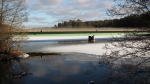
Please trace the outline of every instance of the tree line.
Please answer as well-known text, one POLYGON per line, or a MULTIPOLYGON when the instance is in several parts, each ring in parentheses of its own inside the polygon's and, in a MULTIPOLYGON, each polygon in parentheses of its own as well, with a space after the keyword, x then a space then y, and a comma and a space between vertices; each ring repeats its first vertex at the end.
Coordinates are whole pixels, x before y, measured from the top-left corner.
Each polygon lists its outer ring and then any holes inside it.
POLYGON ((64 21, 61 23, 59 23, 53 27, 56 28, 86 28, 84 27, 88 28, 95 27, 93 28, 108 27, 117 27, 115 28, 124 27, 129 27, 133 28, 142 27, 150 27, 150 13, 147 12, 147 13, 137 15, 137 14, 130 15, 123 18, 117 19, 107 20, 91 21, 87 21, 83 22, 83 21, 79 19, 75 20, 64 21))

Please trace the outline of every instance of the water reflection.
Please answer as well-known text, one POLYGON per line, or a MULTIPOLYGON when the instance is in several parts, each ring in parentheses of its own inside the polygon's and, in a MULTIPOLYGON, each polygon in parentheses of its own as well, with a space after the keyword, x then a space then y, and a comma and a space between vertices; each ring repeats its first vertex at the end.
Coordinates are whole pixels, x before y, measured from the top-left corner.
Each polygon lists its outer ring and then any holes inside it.
MULTIPOLYGON (((66 56, 62 56, 60 57, 57 56, 53 57, 47 57, 39 59, 38 58, 34 58, 27 60, 29 61, 26 61, 32 65, 31 72, 33 71, 33 78, 39 78, 41 79, 37 81, 41 82, 39 81, 42 80, 46 80, 47 82, 48 83, 44 83, 47 84, 51 83, 56 84, 60 82, 61 82, 61 83, 65 81, 67 82, 67 80, 71 78, 68 78, 73 75, 80 74, 81 72, 81 67, 79 63, 71 61, 67 61, 66 56)), ((69 82, 71 82, 70 80, 69 82)))
POLYGON ((148 58, 133 58, 135 59, 127 58, 115 58, 105 57, 97 55, 78 53, 68 53, 70 54, 66 54, 57 56, 43 56, 42 58, 39 56, 32 56, 26 59, 4 61, 0 62, 1 69, 0 67, 1 74, 0 72, 0 80, 1 84, 34 84, 32 83, 41 84, 87 84, 93 81, 97 84, 125 84, 141 84, 139 83, 145 84, 150 83, 149 76, 150 78, 150 68, 149 63, 150 59, 148 58), (10 78, 12 77, 12 73, 16 73, 18 72, 22 72, 33 73, 26 76, 20 78, 14 79, 10 78))
MULTIPOLYGON (((39 57, 30 57, 26 59, 21 59, 21 61, 19 61, 19 65, 21 63, 24 67, 24 64, 26 64, 30 65, 30 69, 29 67, 26 71, 32 73, 32 75, 29 75, 25 77, 20 78, 22 79, 15 79, 10 81, 12 82, 7 84, 34 84, 32 83, 41 84, 61 84, 79 84, 88 83, 90 81, 95 79, 96 77, 101 76, 104 74, 100 72, 102 72, 106 73, 106 71, 107 70, 103 69, 91 75, 92 76, 88 75, 87 76, 84 72, 88 69, 86 69, 89 65, 89 61, 94 62, 98 61, 97 58, 99 56, 93 55, 94 56, 83 54, 78 53, 74 53, 70 54, 57 56, 43 56, 42 59, 39 55, 39 57), (80 60, 78 59, 81 58, 80 60)), ((20 68, 15 69, 18 70, 20 70, 20 68)), ((18 66, 18 65, 16 66, 21 67, 23 66, 18 66)), ((15 63, 16 65, 16 62, 15 63)))
POLYGON ((101 83, 112 84, 149 84, 150 82, 150 78, 149 80, 150 74, 150 65, 149 67, 150 62, 150 58, 111 58, 103 57, 105 58, 101 58, 97 63, 94 63, 90 62, 89 65, 91 67, 88 67, 86 72, 84 73, 93 74, 91 73, 95 71, 94 70, 98 68, 102 68, 104 67, 110 70, 110 72, 106 73, 104 76, 104 80, 98 81, 96 81, 96 83, 101 84, 101 83))
POLYGON ((14 59, 16 60, 6 60, 0 61, 0 73, 1 71, 0 76, 0 83, 3 84, 13 84, 13 80, 15 79, 19 79, 24 77, 32 73, 29 73, 29 65, 28 64, 23 62, 18 59, 14 59))
MULTIPOLYGON (((14 64, 18 66, 18 70, 20 70, 19 65, 21 64, 24 66, 29 65, 26 71, 26 68, 25 71, 31 73, 33 74, 19 79, 11 80, 11 82, 7 84, 85 84, 89 83, 93 81, 97 84, 118 84, 122 83, 124 84, 145 83, 150 83, 149 76, 150 78, 150 69, 149 62, 150 62, 149 58, 118 58, 108 57, 102 56, 105 50, 104 51, 103 47, 105 43, 101 42, 99 43, 69 42, 29 42, 26 47, 23 48, 22 51, 27 52, 61 52, 62 54, 63 55, 55 56, 41 56, 32 56, 26 59, 22 59, 19 61, 13 61, 12 59, 12 63, 2 63, 9 65, 8 67, 14 66, 14 64)), ((6 66, 6 70, 1 69, 1 71, 5 72, 5 73, 9 72, 6 66)), ((2 77, 8 75, 0 73, 1 74, 1 79, 3 79, 2 83, 4 80, 2 77)))

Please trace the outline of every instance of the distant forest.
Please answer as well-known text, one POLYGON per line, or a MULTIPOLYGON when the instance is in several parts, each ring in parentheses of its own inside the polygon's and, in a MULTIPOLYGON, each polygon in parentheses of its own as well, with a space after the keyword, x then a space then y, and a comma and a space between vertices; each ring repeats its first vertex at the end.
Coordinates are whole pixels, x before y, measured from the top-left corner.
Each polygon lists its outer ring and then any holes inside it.
POLYGON ((89 21, 81 22, 83 21, 79 19, 77 20, 62 21, 64 22, 60 23, 59 23, 53 27, 58 28, 89 28, 94 27, 94 28, 109 27, 114 27, 118 28, 123 27, 129 27, 133 28, 140 27, 150 27, 150 13, 144 13, 146 14, 137 15, 133 15, 127 16, 123 18, 118 19, 106 20, 93 21, 89 21))

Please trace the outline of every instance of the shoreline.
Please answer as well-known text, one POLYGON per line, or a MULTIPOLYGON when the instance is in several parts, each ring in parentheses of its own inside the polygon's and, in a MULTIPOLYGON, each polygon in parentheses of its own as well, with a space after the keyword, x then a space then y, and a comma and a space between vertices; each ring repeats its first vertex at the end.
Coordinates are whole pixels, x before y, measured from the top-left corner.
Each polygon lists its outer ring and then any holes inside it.
POLYGON ((27 55, 28 53, 30 57, 35 56, 49 56, 53 55, 57 56, 58 55, 63 55, 60 53, 52 53, 54 52, 50 53, 38 52, 27 52, 27 55))
MULTIPOLYGON (((63 54, 59 53, 50 53, 36 52, 27 52, 29 53, 25 53, 29 55, 29 57, 39 56, 43 57, 41 56, 59 56, 63 54)), ((21 57, 13 55, 8 54, 4 54, 0 53, 0 61, 7 60, 17 59, 21 58, 21 57)))

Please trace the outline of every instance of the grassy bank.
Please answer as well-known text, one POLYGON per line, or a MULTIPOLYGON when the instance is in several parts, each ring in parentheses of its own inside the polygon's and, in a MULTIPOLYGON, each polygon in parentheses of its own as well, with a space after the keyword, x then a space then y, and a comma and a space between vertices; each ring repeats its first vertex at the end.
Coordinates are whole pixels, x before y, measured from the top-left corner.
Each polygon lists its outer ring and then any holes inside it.
POLYGON ((91 35, 98 36, 104 36, 117 35, 122 35, 125 33, 100 33, 96 32, 98 33, 91 32, 89 33, 30 33, 28 34, 29 38, 31 36, 37 37, 44 36, 93 36, 91 35))

